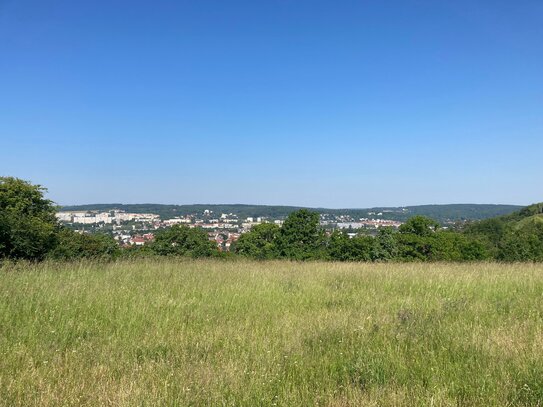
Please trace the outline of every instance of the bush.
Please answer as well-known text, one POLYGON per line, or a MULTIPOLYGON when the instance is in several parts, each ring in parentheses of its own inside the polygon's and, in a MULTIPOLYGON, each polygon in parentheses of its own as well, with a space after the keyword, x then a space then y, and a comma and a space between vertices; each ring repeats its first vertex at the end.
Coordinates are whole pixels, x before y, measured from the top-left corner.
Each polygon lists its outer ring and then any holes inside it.
POLYGON ((281 229, 278 225, 268 223, 264 223, 255 226, 248 232, 241 235, 235 245, 235 253, 248 257, 261 260, 268 259, 272 259, 277 257, 277 247, 276 243, 280 233, 281 229))
POLYGON ((63 227, 57 235, 57 243, 54 249, 49 252, 48 257, 52 259, 64 260, 81 259, 112 259, 117 257, 120 253, 120 248, 113 238, 107 235, 101 234, 93 234, 95 235, 77 233, 63 227))
POLYGON ((340 231, 335 231, 330 235, 328 246, 328 258, 337 261, 371 261, 374 249, 375 239, 370 236, 361 235, 350 238, 347 233, 340 231))
POLYGON ((46 255, 55 245, 58 226, 55 215, 56 209, 52 202, 43 196, 46 189, 38 185, 33 185, 23 180, 11 177, 0 177, 0 258, 38 260, 43 259, 46 255))
POLYGON ((207 235, 202 229, 196 228, 192 228, 182 225, 175 225, 170 228, 162 230, 156 233, 154 242, 149 247, 151 252, 158 255, 174 256, 187 256, 195 258, 208 257, 218 254, 218 250, 215 244, 208 239, 207 235))
POLYGON ((301 209, 290 214, 285 221, 280 231, 277 241, 277 248, 279 257, 295 260, 322 259, 326 257, 326 238, 324 232, 319 226, 319 214, 305 209, 301 209))

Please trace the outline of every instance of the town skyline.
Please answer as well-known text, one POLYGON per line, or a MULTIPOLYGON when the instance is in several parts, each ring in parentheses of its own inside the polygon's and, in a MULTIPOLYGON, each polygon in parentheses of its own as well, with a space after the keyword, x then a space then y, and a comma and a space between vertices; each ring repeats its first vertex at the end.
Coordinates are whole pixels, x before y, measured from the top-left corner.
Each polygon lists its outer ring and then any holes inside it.
POLYGON ((432 205, 389 208, 347 209, 307 208, 282 206, 236 205, 163 205, 150 204, 132 205, 110 204, 61 207, 56 216, 59 222, 78 233, 98 233, 111 235, 122 247, 143 246, 154 241, 156 232, 175 226, 202 229, 207 235, 208 239, 214 242, 221 251, 230 251, 230 247, 245 233, 249 233, 256 225, 269 224, 281 227, 288 216, 297 211, 306 209, 317 212, 319 226, 328 234, 336 230, 345 231, 350 238, 360 234, 375 235, 383 228, 391 228, 396 230, 409 218, 416 215, 431 216, 441 223, 444 228, 455 227, 468 222, 511 213, 521 207, 502 205, 432 205))

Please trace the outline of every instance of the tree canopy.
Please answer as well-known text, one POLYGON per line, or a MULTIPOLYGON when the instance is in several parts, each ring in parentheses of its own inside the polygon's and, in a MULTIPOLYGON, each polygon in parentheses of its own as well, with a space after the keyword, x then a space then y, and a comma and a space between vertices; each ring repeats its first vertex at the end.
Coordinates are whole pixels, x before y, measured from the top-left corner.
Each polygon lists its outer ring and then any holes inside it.
POLYGON ((269 223, 265 223, 256 225, 252 228, 251 232, 242 234, 235 245, 235 252, 241 255, 261 260, 270 259, 277 257, 277 240, 280 234, 281 229, 278 225, 269 223))
POLYGON ((39 185, 33 185, 26 181, 11 177, 0 177, 0 257, 6 257, 16 259, 23 259, 38 260, 44 258, 49 250, 55 246, 58 227, 55 215, 56 209, 52 201, 44 197, 45 188, 39 185))
POLYGON ((277 241, 277 248, 279 257, 295 260, 302 260, 323 258, 325 254, 325 237, 324 232, 319 226, 319 214, 305 209, 301 209, 291 213, 286 219, 280 231, 277 241))
POLYGON ((159 255, 178 256, 187 256, 195 258, 202 257, 208 257, 216 254, 218 249, 214 243, 209 240, 207 234, 202 230, 198 228, 190 228, 184 225, 174 225, 172 227, 158 231, 155 236, 155 240, 150 246, 150 251, 155 254, 159 255))

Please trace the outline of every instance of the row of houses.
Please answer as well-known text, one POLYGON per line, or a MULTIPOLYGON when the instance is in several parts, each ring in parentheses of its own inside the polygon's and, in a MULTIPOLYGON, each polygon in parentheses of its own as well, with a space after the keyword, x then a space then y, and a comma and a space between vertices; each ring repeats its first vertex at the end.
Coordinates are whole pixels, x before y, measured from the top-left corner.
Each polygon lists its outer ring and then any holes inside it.
MULTIPOLYGON (((127 246, 143 246, 154 241, 155 237, 153 233, 146 233, 144 234, 138 234, 134 235, 122 234, 116 235, 115 238, 119 243, 120 245, 127 246)), ((214 241, 219 249, 222 251, 229 251, 233 243, 240 238, 240 233, 227 232, 227 233, 208 232, 208 237, 210 241, 214 241)))
POLYGON ((231 247, 234 242, 238 240, 241 234, 239 233, 222 233, 208 232, 208 236, 210 240, 216 242, 217 245, 220 251, 230 251, 231 247))
POLYGON ((132 235, 126 234, 118 234, 114 236, 114 239, 117 240, 120 245, 125 246, 132 246, 130 245, 138 246, 142 246, 153 241, 155 237, 153 233, 147 233, 143 234, 132 235))

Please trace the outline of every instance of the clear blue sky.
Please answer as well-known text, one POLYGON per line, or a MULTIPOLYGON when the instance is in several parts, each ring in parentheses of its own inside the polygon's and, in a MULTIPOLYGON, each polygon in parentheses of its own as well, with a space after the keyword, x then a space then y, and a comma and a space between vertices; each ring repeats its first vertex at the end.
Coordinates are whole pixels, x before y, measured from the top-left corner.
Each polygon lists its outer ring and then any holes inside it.
POLYGON ((49 197, 61 204, 112 202, 287 204, 332 207, 359 207, 462 202, 527 204, 543 200, 543 6, 542 0, 360 1, 273 0, 227 1, 52 1, 0 0, 0 174, 20 177, 49 187, 49 197))

